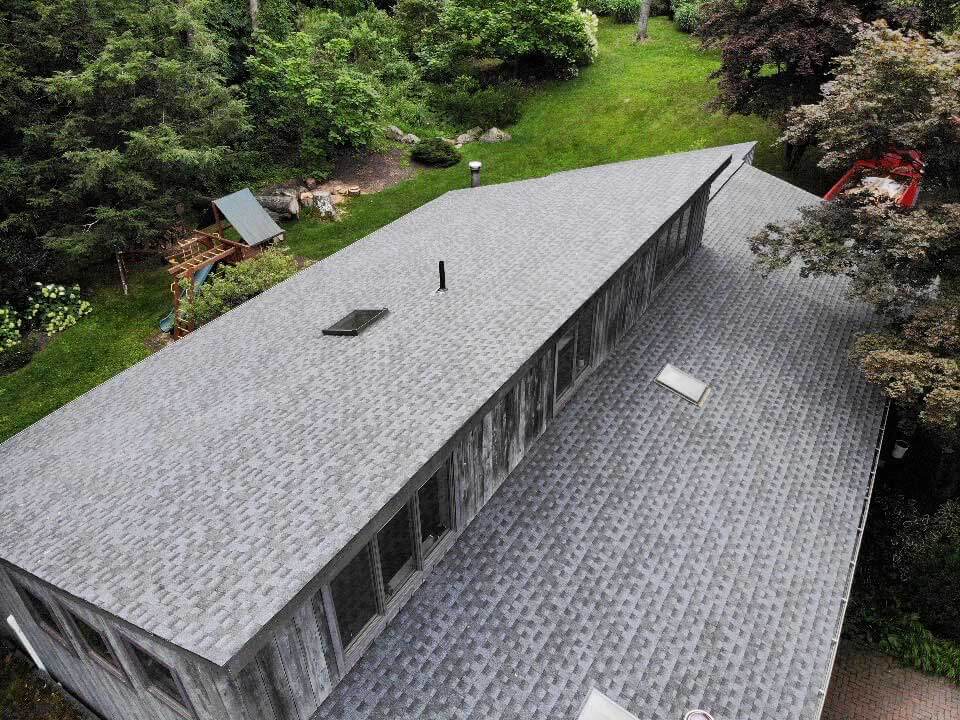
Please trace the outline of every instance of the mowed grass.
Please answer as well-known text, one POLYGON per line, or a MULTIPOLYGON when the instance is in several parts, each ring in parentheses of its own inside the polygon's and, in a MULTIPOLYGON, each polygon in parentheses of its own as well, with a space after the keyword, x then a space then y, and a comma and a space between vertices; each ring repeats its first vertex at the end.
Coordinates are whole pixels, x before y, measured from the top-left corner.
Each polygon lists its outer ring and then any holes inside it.
POLYGON ((521 121, 509 130, 514 139, 504 144, 469 144, 463 148, 464 162, 446 170, 429 170, 380 193, 352 200, 343 222, 332 224, 301 224, 291 227, 287 237, 295 253, 319 260, 449 190, 469 185, 468 160, 483 161, 483 183, 488 184, 541 176, 557 171, 751 140, 758 141, 757 166, 782 175, 779 152, 771 146, 777 135, 775 126, 760 118, 710 113, 704 108, 715 94, 715 84, 707 78, 718 66, 717 54, 700 52, 695 40, 677 31, 666 18, 651 19, 651 40, 643 44, 634 43, 632 25, 601 21, 598 60, 573 80, 551 83, 533 92, 525 104, 521 121))
MULTIPOLYGON (((464 163, 445 170, 427 170, 383 192, 352 200, 342 223, 301 222, 288 227, 288 242, 296 254, 320 260, 450 189, 465 187, 469 182, 466 160, 479 159, 484 163, 483 178, 487 184, 545 175, 555 171, 750 140, 758 140, 757 166, 782 175, 778 151, 771 147, 777 130, 763 119, 706 112, 705 106, 715 93, 709 74, 719 65, 716 54, 700 53, 694 40, 678 32, 664 17, 651 20, 651 40, 641 46, 633 42, 632 26, 601 22, 599 59, 573 80, 548 84, 531 92, 520 123, 509 129, 514 140, 500 145, 471 144, 464 148, 464 163)), ((169 276, 161 270, 135 276, 130 297, 124 297, 117 288, 103 287, 95 291, 93 315, 58 336, 23 369, 0 379, 0 440, 5 439, 149 354, 144 341, 156 331, 157 319, 170 308, 169 276)))

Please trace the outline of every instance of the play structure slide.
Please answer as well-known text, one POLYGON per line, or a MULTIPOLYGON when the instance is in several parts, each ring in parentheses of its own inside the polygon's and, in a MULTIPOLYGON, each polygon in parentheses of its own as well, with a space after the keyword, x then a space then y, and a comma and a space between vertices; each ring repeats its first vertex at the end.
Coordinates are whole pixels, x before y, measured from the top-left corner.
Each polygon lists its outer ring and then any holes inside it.
MULTIPOLYGON (((194 291, 200 288, 216 265, 215 263, 202 268, 194 276, 194 291)), ((159 325, 161 331, 165 333, 172 332, 174 326, 175 310, 171 309, 169 313, 160 320, 159 325)))

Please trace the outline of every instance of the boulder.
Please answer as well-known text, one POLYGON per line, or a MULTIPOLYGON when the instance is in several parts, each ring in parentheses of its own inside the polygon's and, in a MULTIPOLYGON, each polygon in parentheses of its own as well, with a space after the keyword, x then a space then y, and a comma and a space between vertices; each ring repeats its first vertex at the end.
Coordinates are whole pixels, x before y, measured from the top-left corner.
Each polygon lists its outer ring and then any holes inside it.
POLYGON ((417 144, 420 142, 420 138, 414 134, 410 133, 402 135, 401 142, 408 144, 417 144))
POLYGON ((387 138, 398 142, 403 141, 404 134, 402 130, 398 127, 394 125, 389 125, 384 129, 384 133, 387 138))
POLYGON ((485 143, 497 143, 511 140, 512 136, 508 133, 495 127, 492 127, 479 137, 479 141, 485 143))
POLYGON ((474 127, 457 136, 455 140, 455 144, 461 145, 477 141, 483 132, 482 127, 474 127))

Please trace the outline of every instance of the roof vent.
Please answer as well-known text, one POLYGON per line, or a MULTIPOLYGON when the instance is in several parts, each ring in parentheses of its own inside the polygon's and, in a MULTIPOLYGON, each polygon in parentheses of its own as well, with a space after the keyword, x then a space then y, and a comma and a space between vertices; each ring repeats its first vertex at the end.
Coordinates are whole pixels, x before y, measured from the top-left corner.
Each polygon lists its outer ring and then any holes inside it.
POLYGON ((322 334, 334 336, 356 336, 388 313, 388 308, 378 309, 360 309, 354 310, 334 324, 322 330, 322 334))
POLYGON ((626 710, 595 688, 592 688, 580 712, 579 720, 639 720, 636 716, 626 710))
MULTIPOLYGON (((676 367, 667 363, 655 379, 658 384, 672 391, 695 405, 702 406, 710 390, 708 385, 676 367)), ((705 720, 702 718, 690 718, 687 720, 705 720)))
POLYGON ((684 720, 714 720, 711 714, 704 710, 699 709, 695 709, 687 712, 684 717, 684 720))

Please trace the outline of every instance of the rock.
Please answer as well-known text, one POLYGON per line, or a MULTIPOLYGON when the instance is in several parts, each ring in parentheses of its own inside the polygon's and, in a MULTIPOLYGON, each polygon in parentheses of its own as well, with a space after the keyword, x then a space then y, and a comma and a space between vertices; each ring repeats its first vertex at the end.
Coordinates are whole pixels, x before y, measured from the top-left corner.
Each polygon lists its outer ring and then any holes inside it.
POLYGON ((389 125, 384 129, 384 133, 387 138, 391 140, 403 142, 404 134, 401 129, 394 125, 389 125))
POLYGON ((314 204, 314 195, 311 191, 306 191, 299 194, 298 198, 302 206, 312 207, 314 204))
POLYGON ((310 190, 314 190, 319 184, 319 183, 315 178, 309 177, 304 179, 304 183, 306 187, 310 190))
POLYGON ((476 142, 483 132, 482 127, 474 127, 457 136, 454 143, 461 145, 467 144, 472 142, 476 142))
POLYGON ((347 189, 347 194, 351 196, 357 196, 361 194, 361 188, 358 186, 353 186, 347 189))
POLYGON ((332 200, 331 193, 327 192, 317 191, 313 193, 313 200, 315 211, 319 216, 335 220, 339 220, 339 213, 332 200))
POLYGON ((402 135, 401 142, 408 144, 417 144, 420 142, 420 138, 414 134, 410 133, 402 135))
POLYGON ((485 143, 497 143, 511 140, 512 136, 508 133, 493 126, 479 137, 479 141, 485 143))
POLYGON ((455 147, 457 146, 457 142, 455 140, 447 138, 441 138, 443 142, 447 144, 455 147))

